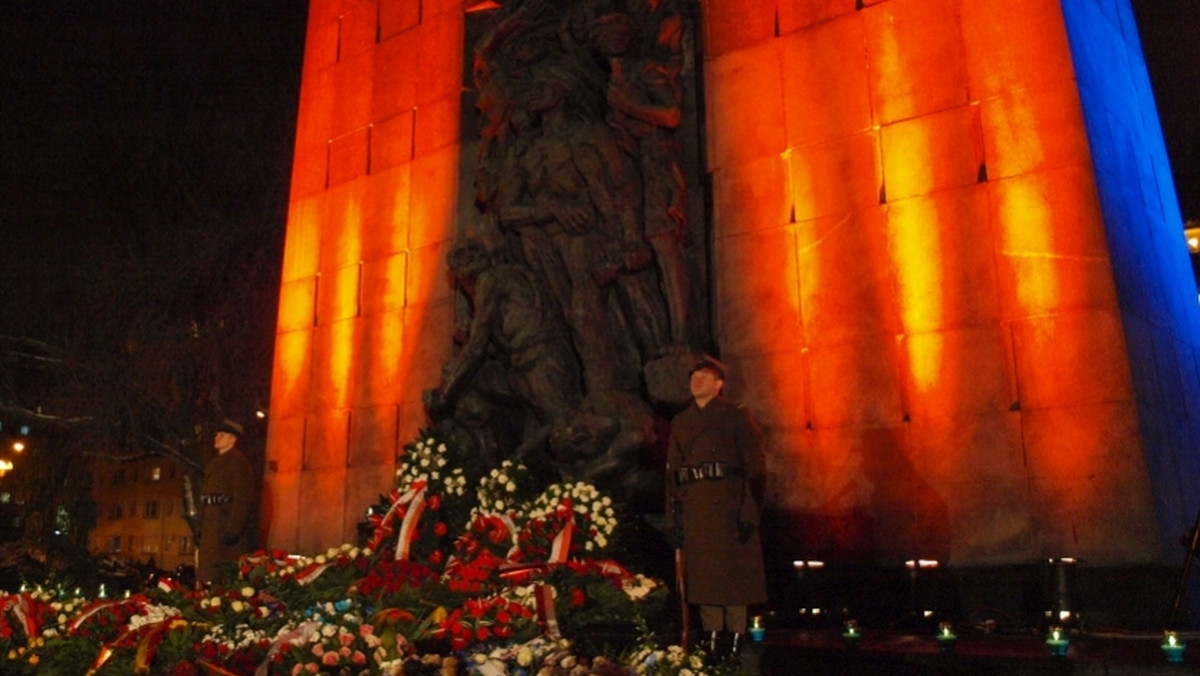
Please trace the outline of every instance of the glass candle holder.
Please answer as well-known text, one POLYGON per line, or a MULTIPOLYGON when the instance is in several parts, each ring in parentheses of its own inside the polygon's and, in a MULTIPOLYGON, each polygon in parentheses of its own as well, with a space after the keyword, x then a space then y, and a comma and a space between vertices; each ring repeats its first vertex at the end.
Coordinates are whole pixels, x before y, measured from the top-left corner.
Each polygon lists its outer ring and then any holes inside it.
POLYGON ((1173 631, 1165 631, 1161 648, 1168 662, 1173 663, 1182 663, 1184 660, 1184 651, 1187 645, 1179 640, 1178 634, 1173 631))
POLYGON ((1069 646, 1069 635, 1059 626, 1051 626, 1047 636, 1046 643, 1052 657, 1066 657, 1069 646))
POLYGON ((855 620, 849 620, 845 622, 843 634, 842 635, 843 640, 847 648, 856 648, 861 638, 862 634, 855 620))
POLYGON ((764 618, 760 615, 756 615, 751 618, 751 624, 748 631, 753 641, 757 643, 762 641, 765 635, 765 629, 764 618))
POLYGON ((957 640, 957 636, 954 631, 951 623, 947 622, 940 623, 935 637, 938 643, 940 651, 944 653, 949 653, 954 652, 957 640))

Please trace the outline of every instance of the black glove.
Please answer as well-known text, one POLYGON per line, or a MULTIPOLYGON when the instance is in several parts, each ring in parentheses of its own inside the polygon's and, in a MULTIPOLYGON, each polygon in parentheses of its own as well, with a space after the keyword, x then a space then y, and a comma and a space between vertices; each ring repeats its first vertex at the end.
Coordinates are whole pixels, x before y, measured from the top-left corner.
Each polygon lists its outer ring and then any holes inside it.
POLYGON ((739 523, 738 528, 738 537, 739 543, 746 543, 753 535, 757 527, 754 523, 739 523))

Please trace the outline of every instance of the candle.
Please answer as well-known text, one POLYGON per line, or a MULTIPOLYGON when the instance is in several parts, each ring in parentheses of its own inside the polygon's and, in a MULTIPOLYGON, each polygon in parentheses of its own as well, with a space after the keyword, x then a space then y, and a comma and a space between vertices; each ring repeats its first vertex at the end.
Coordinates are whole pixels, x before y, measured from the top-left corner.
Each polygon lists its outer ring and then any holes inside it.
POLYGON ((1161 646, 1168 662, 1175 663, 1181 663, 1184 661, 1183 656, 1186 644, 1179 640, 1177 632, 1167 630, 1164 634, 1164 640, 1161 646))

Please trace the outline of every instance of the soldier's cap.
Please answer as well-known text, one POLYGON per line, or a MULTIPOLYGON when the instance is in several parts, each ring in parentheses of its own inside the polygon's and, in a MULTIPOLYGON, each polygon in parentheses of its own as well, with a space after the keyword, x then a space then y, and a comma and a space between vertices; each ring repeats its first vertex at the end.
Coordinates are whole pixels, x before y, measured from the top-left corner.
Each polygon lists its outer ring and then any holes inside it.
POLYGON ((226 418, 217 428, 216 432, 225 432, 239 437, 244 435, 244 429, 241 424, 231 419, 226 418))
POLYGON ((689 372, 689 375, 700 370, 707 370, 711 371, 721 380, 725 380, 725 365, 712 356, 706 355, 700 358, 694 363, 689 372))

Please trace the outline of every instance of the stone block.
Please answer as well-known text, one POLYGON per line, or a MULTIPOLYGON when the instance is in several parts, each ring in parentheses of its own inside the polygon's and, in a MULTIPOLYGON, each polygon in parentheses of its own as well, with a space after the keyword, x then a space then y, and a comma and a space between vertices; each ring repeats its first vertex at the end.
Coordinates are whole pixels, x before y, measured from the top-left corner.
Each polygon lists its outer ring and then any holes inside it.
MULTIPOLYGON (((800 421, 799 425, 792 425, 790 419, 763 428, 763 440, 767 478, 765 502, 770 505, 788 509, 798 509, 809 503, 812 497, 809 485, 813 483, 811 473, 813 450, 813 433, 805 428, 805 421, 800 421)), ((760 419, 774 415, 769 409, 779 407, 772 402, 759 404, 747 403, 755 414, 760 419)), ((780 415, 779 419, 797 417, 780 415)))
POLYGON ((962 105, 887 125, 882 128, 880 136, 884 183, 888 202, 931 193, 935 191, 969 186, 978 183, 984 158, 978 106, 962 105))
POLYGON ((449 240, 413 249, 408 258, 408 265, 405 306, 412 306, 450 298, 452 291, 451 276, 446 265, 446 257, 454 244, 449 240))
POLYGON ((807 406, 807 367, 805 354, 799 348, 785 351, 725 358, 727 373, 725 395, 746 405, 765 435, 791 434, 805 429, 810 418, 807 406))
POLYGON ((362 268, 362 315, 367 317, 398 312, 404 307, 406 299, 407 262, 408 254, 396 253, 383 258, 365 261, 362 268))
POLYGON ((297 551, 298 543, 297 539, 302 523, 306 525, 311 515, 301 510, 300 484, 301 471, 283 473, 267 473, 263 479, 260 519, 260 539, 269 548, 293 552, 297 551))
POLYGON ((714 309, 718 338, 724 355, 742 355, 758 352, 775 352, 795 349, 800 343, 799 293, 794 233, 792 228, 780 227, 719 240, 716 245, 713 275, 715 280, 714 309))
POLYGON ((275 417, 302 417, 307 410, 308 392, 311 376, 312 349, 314 330, 312 328, 278 333, 276 337, 274 357, 274 365, 271 390, 271 409, 275 417))
POLYGON ((862 428, 898 425, 904 416, 898 346, 893 336, 884 334, 863 335, 845 343, 814 346, 809 352, 814 392, 811 405, 814 428, 851 426, 862 428))
POLYGON ((899 321, 896 312, 894 281, 887 248, 884 208, 877 208, 807 221, 796 225, 800 302, 805 342, 809 346, 843 343, 862 335, 895 334, 899 332, 899 321))
POLYGON ((1012 319, 1075 308, 1115 307, 1117 302, 1115 284, 1095 185, 1086 167, 1073 165, 989 183, 991 228, 996 241, 997 277, 1003 316, 1012 319))
POLYGON ((355 366, 354 361, 358 347, 360 328, 360 319, 348 319, 318 326, 314 329, 313 338, 311 379, 309 385, 309 414, 316 415, 335 409, 347 409, 350 405, 354 382, 355 366))
POLYGON ((318 195, 291 202, 286 229, 281 279, 285 282, 315 275, 319 271, 320 253, 320 239, 325 211, 325 195, 318 195))
POLYGON ((397 448, 398 409, 397 405, 388 405, 354 409, 350 413, 350 423, 348 447, 348 465, 353 468, 368 466, 389 465, 393 463, 399 449, 397 448))
POLYGON ((753 160, 782 153, 785 148, 783 106, 783 86, 781 70, 781 46, 778 40, 771 40, 747 49, 727 53, 706 63, 705 70, 708 140, 708 168, 713 169, 728 168, 753 160))
POLYGON ((403 392, 400 430, 402 434, 410 428, 409 422, 424 415, 420 401, 424 390, 438 386, 441 381, 442 368, 451 357, 453 351, 454 303, 449 297, 431 302, 408 306, 405 310, 403 333, 405 337, 401 350, 399 378, 404 388, 403 392))
POLYGON ((360 285, 362 270, 360 263, 342 268, 328 271, 321 274, 317 282, 317 324, 331 323, 359 316, 360 285))
POLYGON ((379 31, 381 40, 387 40, 418 25, 421 17, 422 3, 412 0, 379 0, 379 31))
POLYGON ((1067 83, 1053 83, 1045 87, 1016 89, 985 100, 980 105, 983 140, 989 181, 1067 165, 1087 165, 1091 157, 1078 91, 1067 83))
POLYGON ((1000 318, 1000 313, 993 241, 990 235, 987 192, 983 186, 972 186, 963 189, 949 190, 889 204, 887 211, 887 249, 895 283, 895 297, 903 332, 918 333, 953 327, 994 323, 1000 318))
POLYGON ((1048 482, 1036 477, 1031 480, 1031 511, 1039 549, 1044 556, 1074 556, 1086 561, 1091 565, 1135 565, 1161 562, 1159 532, 1146 486, 1134 484, 1130 477, 1118 469, 1048 482))
POLYGON ((364 127, 330 140, 328 146, 329 150, 327 182, 329 186, 335 186, 367 175, 371 141, 371 128, 364 127))
POLYGON ((788 168, 795 222, 870 208, 880 204, 883 184, 883 173, 879 155, 878 138, 875 132, 868 131, 822 143, 791 149, 784 155, 788 168))
POLYGON ((945 416, 998 415, 1012 408, 1018 397, 1013 361, 1011 337, 1007 328, 996 325, 985 325, 906 335, 902 344, 904 369, 902 379, 905 393, 906 409, 913 419, 945 416))
POLYGON ((281 286, 277 325, 277 331, 284 332, 313 327, 315 321, 316 293, 316 276, 310 276, 283 282, 281 286))
POLYGON ((937 485, 947 485, 967 482, 1021 484, 1027 481, 1020 412, 989 410, 973 411, 949 408, 945 412, 929 411, 912 415, 909 425, 912 441, 912 456, 915 469, 925 480, 937 485))
POLYGON ((398 308, 393 311, 366 316, 362 321, 362 335, 358 352, 358 366, 352 403, 356 407, 365 407, 399 403, 402 399, 403 382, 400 377, 403 342, 403 310, 398 308))
POLYGON ((424 17, 418 31, 419 48, 416 54, 416 105, 420 106, 452 95, 457 96, 465 84, 463 75, 464 37, 464 20, 462 11, 446 12, 424 17))
POLYGON ((738 166, 729 168, 719 168, 713 172, 713 220, 716 238, 779 227, 791 221, 793 210, 788 182, 787 165, 780 155, 768 155, 738 166))
POLYGON ((377 41, 379 8, 376 1, 355 3, 348 5, 339 17, 340 28, 339 32, 338 55, 340 60, 365 51, 374 49, 377 41))
POLYGON ((971 95, 974 100, 984 100, 1029 88, 1038 89, 1053 86, 1065 92, 1074 92, 1072 60, 1060 3, 1050 0, 971 0, 961 3, 961 20, 971 95))
POLYGON ((948 547, 941 562, 956 567, 981 565, 988 566, 1026 564, 1040 557, 1040 552, 1035 545, 1034 523, 1029 504, 1028 482, 1023 478, 1016 480, 1000 480, 996 479, 931 482, 932 487, 942 497, 949 511, 948 547))
POLYGON ((273 415, 271 421, 271 427, 265 454, 264 476, 279 474, 289 474, 299 472, 302 468, 303 451, 305 442, 306 418, 302 416, 281 418, 273 415))
POLYGON ((795 31, 839 17, 856 17, 856 6, 854 0, 778 0, 778 18, 779 32, 785 36, 795 31))
POLYGON ((327 409, 308 416, 303 451, 303 473, 308 474, 317 474, 327 471, 344 469, 347 465, 348 451, 349 409, 327 409))
POLYGON ((363 215, 368 181, 360 180, 336 186, 327 191, 321 225, 319 257, 319 266, 322 273, 358 264, 362 259, 362 245, 364 228, 363 215))
POLYGON ((704 43, 706 54, 711 58, 720 56, 732 51, 755 47, 771 41, 776 35, 776 23, 774 2, 765 3, 760 0, 719 0, 700 4, 702 14, 701 21, 704 31, 704 43))
POLYGON ((420 44, 419 31, 411 30, 384 39, 377 48, 376 63, 373 86, 374 94, 372 102, 372 120, 377 121, 387 119, 409 112, 415 107, 418 69, 415 65, 420 44))
POLYGON ((782 38, 783 96, 787 145, 792 148, 822 142, 871 129, 872 125, 867 65, 864 49, 864 24, 858 16, 852 14, 789 34, 782 38))
POLYGON ((390 463, 383 464, 349 467, 346 472, 346 492, 344 514, 345 521, 342 525, 345 542, 356 542, 358 524, 365 520, 367 508, 379 502, 380 495, 385 495, 395 486, 394 475, 395 465, 390 463))
POLYGON ((320 104, 328 107, 329 127, 327 131, 327 138, 334 138, 368 126, 371 122, 374 74, 374 59, 376 50, 372 49, 345 57, 336 64, 328 69, 330 79, 326 82, 319 80, 317 85, 328 85, 328 89, 324 89, 317 95, 331 100, 320 104))
POLYGON ((297 507, 302 514, 300 528, 296 538, 298 552, 313 554, 323 553, 330 547, 344 542, 346 535, 343 530, 345 521, 345 505, 347 482, 347 469, 343 466, 315 472, 309 471, 303 472, 300 478, 300 503, 297 507), (320 518, 315 518, 306 511, 320 509, 320 518))
POLYGON ((1083 311, 1036 317, 1012 322, 1013 340, 1018 389, 1022 410, 1115 402, 1132 403, 1135 398, 1120 317, 1114 311, 1083 311))
POLYGON ((414 134, 414 157, 423 157, 445 147, 457 144, 460 136, 461 96, 459 92, 455 91, 438 99, 433 99, 415 108, 413 112, 415 121, 414 134))
POLYGON ((366 261, 385 259, 406 251, 408 246, 411 202, 411 165, 403 164, 374 175, 368 183, 363 217, 364 227, 362 238, 362 258, 366 261))
POLYGON ((408 248, 414 249, 453 238, 456 233, 460 153, 457 145, 448 145, 431 154, 417 158, 412 164, 412 195, 418 196, 411 200, 408 248))
POLYGON ((310 198, 319 194, 326 188, 328 180, 328 139, 301 138, 298 134, 294 149, 290 193, 293 200, 310 198))
POLYGON ((865 24, 868 67, 871 77, 872 108, 877 123, 882 125, 960 106, 968 102, 967 75, 961 26, 958 20, 959 1, 955 0, 893 0, 865 8, 861 13, 865 24))
POLYGON ((400 165, 407 169, 407 165, 414 157, 414 128, 415 112, 410 109, 375 123, 372 133, 370 164, 370 170, 373 174, 384 172, 400 165))
MULTIPOLYGON (((1027 466, 1031 477, 1044 482, 1084 478, 1100 472, 1127 473, 1130 479, 1129 491, 1144 491, 1146 480, 1138 410, 1132 401, 1112 403, 1108 402, 1069 406, 1065 401, 1063 406, 1022 410, 1022 422, 1027 466)), ((1145 491, 1143 497, 1149 497, 1149 492, 1145 491)))
MULTIPOLYGON (((869 503, 871 487, 863 472, 863 429, 851 425, 837 428, 814 428, 805 432, 806 443, 811 452, 803 456, 792 456, 797 474, 795 479, 798 490, 788 497, 788 504, 794 508, 810 512, 830 514, 847 514, 864 510, 869 503)), ((813 395, 813 402, 823 398, 824 391, 813 395)))
MULTIPOLYGON (((322 14, 310 14, 306 35, 303 64, 303 71, 306 77, 312 72, 327 68, 337 62, 340 27, 336 14, 328 15, 322 14)), ((320 3, 311 3, 312 7, 317 7, 320 3)))

